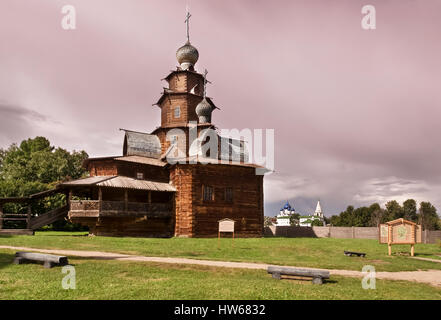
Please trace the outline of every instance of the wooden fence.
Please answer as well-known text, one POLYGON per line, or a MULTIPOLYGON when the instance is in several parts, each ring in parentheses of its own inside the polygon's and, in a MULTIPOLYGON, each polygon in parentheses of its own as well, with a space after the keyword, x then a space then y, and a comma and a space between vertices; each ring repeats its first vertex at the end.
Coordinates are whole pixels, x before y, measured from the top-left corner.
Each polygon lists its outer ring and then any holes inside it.
MULTIPOLYGON (((268 237, 274 236, 275 237, 304 237, 321 238, 325 237, 334 238, 371 239, 378 239, 379 235, 379 229, 376 227, 334 227, 330 226, 324 227, 307 227, 285 226, 271 226, 269 227, 265 227, 264 231, 264 235, 268 237)), ((441 241, 441 231, 436 231, 424 230, 422 233, 422 243, 437 243, 441 241)))

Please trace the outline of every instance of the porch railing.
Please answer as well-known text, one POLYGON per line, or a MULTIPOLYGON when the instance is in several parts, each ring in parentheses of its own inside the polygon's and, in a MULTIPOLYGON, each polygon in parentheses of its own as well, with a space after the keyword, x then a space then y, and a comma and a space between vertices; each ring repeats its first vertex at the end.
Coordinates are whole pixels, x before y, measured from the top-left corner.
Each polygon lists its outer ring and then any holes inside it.
POLYGON ((136 202, 114 201, 101 201, 101 205, 99 200, 72 200, 70 207, 70 216, 89 216, 87 217, 121 216, 146 215, 152 217, 160 217, 171 216, 173 207, 171 203, 148 203, 136 202))

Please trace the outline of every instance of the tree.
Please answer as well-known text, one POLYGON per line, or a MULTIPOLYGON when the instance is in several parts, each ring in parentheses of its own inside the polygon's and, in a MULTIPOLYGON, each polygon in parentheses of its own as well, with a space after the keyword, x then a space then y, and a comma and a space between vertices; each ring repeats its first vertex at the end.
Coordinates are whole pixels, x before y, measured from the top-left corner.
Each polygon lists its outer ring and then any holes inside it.
POLYGON ((417 222, 418 217, 417 214, 417 204, 415 200, 413 199, 409 199, 403 202, 403 211, 404 219, 409 220, 415 222, 417 222))
POLYGON ((273 225, 272 221, 273 217, 265 216, 264 217, 264 227, 268 227, 273 225))
POLYGON ((350 205, 351 206, 348 206, 346 210, 340 213, 340 217, 338 226, 352 226, 354 222, 354 207, 350 205))
MULTIPOLYGON (((82 166, 83 161, 88 157, 86 151, 74 151, 70 153, 66 149, 52 147, 49 140, 43 137, 38 137, 22 141, 19 146, 13 143, 7 150, 0 149, 0 197, 22 197, 51 189, 62 180, 77 179, 85 175, 86 171, 82 166)), ((32 209, 35 214, 41 214, 60 205, 64 200, 64 196, 57 195, 32 204, 32 209)), ((24 207, 16 204, 10 204, 4 208, 14 212, 23 212, 24 207)))
POLYGON ((439 219, 436 208, 429 202, 422 202, 420 203, 419 214, 419 222, 422 226, 424 230, 435 230, 439 228, 439 224, 438 223, 439 219))
POLYGON ((323 223, 323 221, 316 219, 314 219, 311 224, 311 226, 321 226, 325 225, 323 223))
MULTIPOLYGON (((393 200, 388 202, 387 202, 385 206, 386 206, 386 215, 387 221, 395 220, 396 219, 403 218, 404 214, 403 209, 399 203, 395 200, 393 200)), ((383 220, 383 222, 387 222, 385 221, 383 220)))
POLYGON ((339 226, 340 224, 340 216, 338 215, 332 215, 329 220, 329 223, 333 226, 339 226))
POLYGON ((298 226, 299 224, 300 216, 301 215, 297 213, 293 213, 290 217, 290 225, 293 226, 298 226))

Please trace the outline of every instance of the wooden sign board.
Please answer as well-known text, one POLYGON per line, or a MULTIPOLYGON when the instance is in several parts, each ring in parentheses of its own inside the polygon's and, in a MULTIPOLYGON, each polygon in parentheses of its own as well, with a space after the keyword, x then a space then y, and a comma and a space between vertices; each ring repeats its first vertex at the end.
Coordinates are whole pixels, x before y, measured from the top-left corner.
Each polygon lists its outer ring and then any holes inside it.
POLYGON ((218 249, 220 245, 220 234, 224 232, 225 233, 232 233, 233 239, 233 248, 234 246, 234 229, 235 221, 231 219, 223 219, 219 221, 218 220, 219 225, 218 238, 218 249))
POLYGON ((219 221, 219 232, 227 232, 234 233, 234 229, 235 221, 230 219, 224 219, 219 221))
POLYGON ((401 218, 379 225, 379 243, 388 243, 388 252, 391 256, 391 245, 396 244, 407 244, 411 245, 411 255, 414 256, 414 244, 422 242, 422 237, 421 226, 411 221, 405 220, 401 218))
POLYGON ((388 228, 387 224, 380 224, 379 227, 379 242, 382 244, 387 244, 388 242, 388 228))

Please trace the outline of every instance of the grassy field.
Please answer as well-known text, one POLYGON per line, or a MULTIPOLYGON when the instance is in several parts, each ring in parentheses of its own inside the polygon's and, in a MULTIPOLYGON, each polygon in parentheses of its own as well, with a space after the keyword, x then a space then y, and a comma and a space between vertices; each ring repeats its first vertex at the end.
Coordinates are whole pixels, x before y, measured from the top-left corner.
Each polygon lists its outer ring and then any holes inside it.
POLYGON ((168 299, 184 300, 189 299, 349 299, 441 299, 441 289, 426 285, 403 281, 376 280, 376 290, 362 290, 361 279, 332 276, 330 281, 321 286, 312 285, 310 281, 276 280, 263 271, 163 264, 114 261, 98 261, 82 259, 70 259, 70 263, 76 267, 76 290, 65 290, 60 286, 64 275, 60 267, 45 270, 41 265, 33 264, 15 265, 11 264, 14 250, 0 250, 0 299, 168 299))
MULTIPOLYGON (((394 256, 387 256, 387 246, 378 244, 378 240, 318 238, 269 238, 235 239, 233 248, 231 239, 221 239, 220 249, 217 245, 217 239, 189 239, 183 238, 161 239, 135 238, 89 237, 82 233, 50 232, 37 232, 35 236, 20 236, 0 237, 0 245, 23 246, 38 248, 86 250, 114 252, 150 256, 181 257, 201 259, 235 261, 256 262, 304 267, 312 267, 332 269, 361 270, 364 265, 374 265, 377 271, 407 271, 435 269, 441 269, 441 263, 417 260, 405 255, 410 251, 410 246, 393 246, 394 256), (343 255, 344 250, 363 252, 367 253, 367 258, 347 257, 343 255)), ((436 244, 417 244, 415 250, 416 256, 435 258, 441 254, 441 247, 436 244)))

